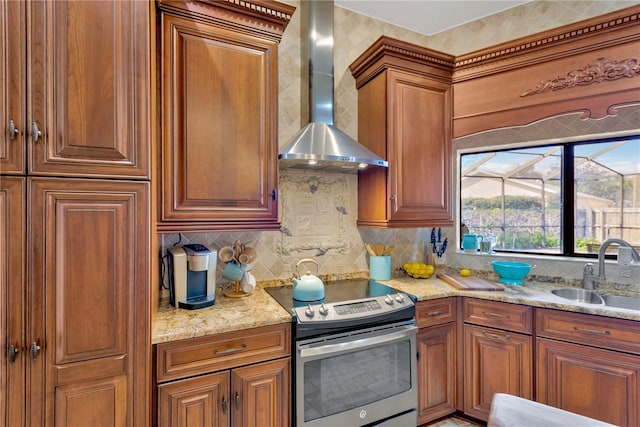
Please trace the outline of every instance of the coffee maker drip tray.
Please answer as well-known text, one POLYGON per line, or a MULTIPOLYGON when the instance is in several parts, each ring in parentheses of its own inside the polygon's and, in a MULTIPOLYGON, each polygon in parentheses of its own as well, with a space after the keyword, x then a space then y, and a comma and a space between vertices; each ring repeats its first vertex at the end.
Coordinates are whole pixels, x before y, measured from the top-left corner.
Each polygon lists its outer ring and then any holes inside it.
POLYGON ((206 295, 190 298, 185 301, 178 301, 178 306, 179 308, 192 310, 197 309, 208 307, 214 305, 215 301, 215 295, 206 295))

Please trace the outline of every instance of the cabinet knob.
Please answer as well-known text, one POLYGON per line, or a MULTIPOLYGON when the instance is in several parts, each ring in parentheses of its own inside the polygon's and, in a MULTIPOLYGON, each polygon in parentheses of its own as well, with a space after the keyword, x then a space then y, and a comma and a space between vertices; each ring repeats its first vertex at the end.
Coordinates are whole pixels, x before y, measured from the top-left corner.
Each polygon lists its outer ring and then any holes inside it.
POLYGON ((10 345, 9 350, 8 348, 7 356, 10 363, 14 363, 17 355, 19 353, 19 349, 15 346, 14 345, 10 345))
POLYGON ((32 137, 34 142, 36 142, 41 136, 42 138, 42 133, 39 129, 38 124, 34 121, 32 124, 32 137))
POLYGON ((35 341, 31 343, 30 351, 31 355, 31 359, 35 362, 38 354, 41 349, 41 348, 35 341))
POLYGON ((16 128, 15 124, 16 123, 12 120, 9 121, 8 130, 8 136, 9 140, 14 140, 19 134, 20 133, 18 129, 16 128))
POLYGON ((240 401, 240 397, 238 393, 236 391, 234 398, 234 402, 237 410, 240 410, 241 403, 240 401))

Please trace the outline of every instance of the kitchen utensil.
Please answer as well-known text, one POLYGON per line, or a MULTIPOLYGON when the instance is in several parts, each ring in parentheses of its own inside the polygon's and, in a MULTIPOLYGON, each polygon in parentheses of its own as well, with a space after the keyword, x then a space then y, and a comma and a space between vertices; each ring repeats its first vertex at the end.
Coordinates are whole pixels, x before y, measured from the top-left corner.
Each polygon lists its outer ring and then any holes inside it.
POLYGON ((389 245, 385 250, 383 254, 383 255, 388 256, 389 256, 394 249, 395 247, 395 245, 389 245))
POLYGON ((369 258, 370 268, 370 278, 374 280, 390 280, 391 276, 391 256, 372 256, 369 258))
POLYGON ((383 255, 385 249, 385 245, 381 243, 377 243, 374 248, 375 249, 374 251, 376 256, 380 256, 383 255))
POLYGON ((493 261, 491 264, 494 270, 500 277, 499 282, 501 283, 513 285, 523 285, 523 279, 535 265, 533 265, 527 263, 507 261, 493 261))
POLYGON ((256 281, 257 283, 255 276, 250 272, 245 272, 241 280, 240 284, 241 288, 244 293, 249 294, 254 290, 256 286, 256 281))
MULTIPOLYGON (((312 274, 308 271, 297 279, 294 275, 293 282, 293 300, 308 302, 323 300, 325 295, 324 284, 320 278, 312 274)), ((298 269, 301 264, 309 262, 316 264, 316 275, 319 271, 319 266, 318 262, 312 259, 301 259, 296 265, 296 271, 299 275, 298 269)))
POLYGON ((221 261, 226 262, 233 260, 234 254, 233 248, 230 246, 226 246, 221 248, 218 252, 218 256, 221 261))
POLYGON ((228 262, 225 266, 222 273, 222 277, 230 281, 238 281, 242 278, 244 271, 241 266, 233 262, 228 262))
POLYGON ((473 276, 465 277, 455 274, 437 274, 436 277, 459 290, 473 290, 496 291, 505 291, 502 286, 495 284, 473 276))
POLYGON ((483 240, 483 236, 474 234, 465 234, 463 237, 462 245, 464 252, 477 252, 479 245, 479 243, 483 240))
POLYGON ((372 246, 368 243, 364 243, 366 249, 370 256, 376 256, 376 254, 372 246))

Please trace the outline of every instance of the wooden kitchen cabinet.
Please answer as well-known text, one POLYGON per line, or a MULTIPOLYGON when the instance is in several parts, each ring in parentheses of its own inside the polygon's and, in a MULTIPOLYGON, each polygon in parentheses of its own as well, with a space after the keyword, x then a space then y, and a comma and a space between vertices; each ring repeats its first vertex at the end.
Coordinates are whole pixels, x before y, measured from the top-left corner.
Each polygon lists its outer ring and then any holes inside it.
POLYGON ((533 399, 533 341, 531 335, 531 326, 532 308, 526 306, 465 298, 464 305, 464 413, 487 422, 490 410, 494 393, 505 393, 529 399, 533 399), (522 333, 524 325, 530 328, 522 333))
POLYGON ((291 337, 290 324, 281 324, 159 344, 156 350, 157 369, 158 426, 182 426, 195 427, 224 426, 245 427, 256 426, 285 427, 290 425, 290 353, 291 337))
POLYGON ((277 188, 278 168, 277 161, 278 43, 295 7, 275 2, 261 3, 259 12, 252 3, 236 2, 179 2, 162 0, 157 3, 160 8, 162 120, 159 155, 161 171, 160 175, 159 232, 179 232, 191 230, 276 230, 280 228, 277 212, 277 188))
POLYGON ((18 0, 0 4, 0 27, 7 36, 0 38, 1 61, 0 109, 4 122, 0 140, 0 221, 2 245, 0 264, 0 303, 2 344, 0 383, 1 425, 148 425, 150 421, 150 310, 149 303, 150 203, 151 73, 150 25, 152 5, 148 2, 86 1, 31 2, 18 0))
POLYGON ((7 37, 2 39, 0 49, 4 52, 0 74, 6 84, 0 85, 0 110, 3 120, 3 130, 0 142, 0 171, 4 174, 32 174, 56 176, 87 176, 149 178, 151 97, 150 40, 150 5, 146 2, 98 1, 71 1, 37 2, 18 0, 4 3, 0 10, 0 27, 7 29, 7 37))
POLYGON ((148 356, 147 264, 148 242, 148 183, 124 181, 10 177, 0 179, 1 231, 10 251, 3 251, 1 283, 3 335, 2 370, 2 420, 4 425, 40 423, 44 425, 145 425, 148 421, 148 374, 145 368, 148 356))
POLYGON ((451 151, 452 125, 452 100, 451 79, 454 57, 452 56, 383 36, 368 49, 350 66, 358 91, 358 141, 389 162, 389 168, 368 168, 358 173, 358 225, 384 228, 401 227, 448 226, 453 225, 452 196, 452 155, 451 151))
POLYGON ((640 421, 640 332, 638 322, 544 309, 539 309, 537 313, 537 373, 536 390, 537 400, 542 403, 621 426, 637 426, 640 421))
POLYGON ((455 412, 456 408, 456 362, 457 358, 456 331, 456 319, 457 299, 454 297, 418 302, 416 306, 416 320, 419 330, 416 338, 418 355, 418 424, 420 425, 455 412))

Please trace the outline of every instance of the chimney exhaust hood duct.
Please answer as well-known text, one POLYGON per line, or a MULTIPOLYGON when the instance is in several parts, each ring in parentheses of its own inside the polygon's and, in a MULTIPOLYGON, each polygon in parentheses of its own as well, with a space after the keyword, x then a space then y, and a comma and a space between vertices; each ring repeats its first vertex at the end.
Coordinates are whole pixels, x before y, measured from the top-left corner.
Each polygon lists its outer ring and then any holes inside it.
POLYGON ((292 139, 279 155, 279 165, 283 168, 289 168, 319 170, 329 172, 355 173, 359 170, 370 165, 388 167, 388 162, 381 158, 346 134, 333 126, 334 117, 333 32, 334 1, 302 1, 302 32, 305 32, 304 22, 308 22, 309 92, 310 123, 301 129, 292 139), (304 12, 308 12, 308 18, 306 21, 304 12))

